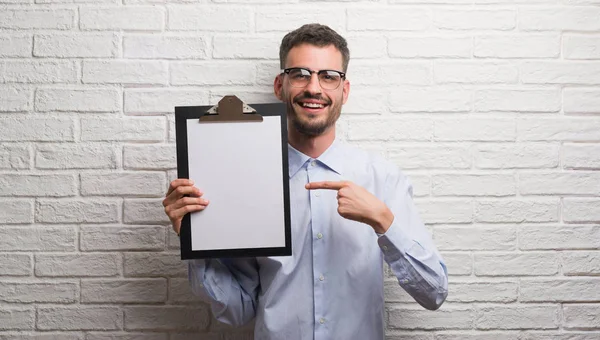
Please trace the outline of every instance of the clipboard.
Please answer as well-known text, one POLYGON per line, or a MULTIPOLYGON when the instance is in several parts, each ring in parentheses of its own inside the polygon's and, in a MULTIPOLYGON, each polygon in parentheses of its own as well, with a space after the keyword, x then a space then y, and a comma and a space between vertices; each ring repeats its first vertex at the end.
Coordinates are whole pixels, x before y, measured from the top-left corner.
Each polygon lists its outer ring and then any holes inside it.
POLYGON ((180 233, 181 259, 286 256, 292 255, 291 242, 291 231, 286 108, 284 103, 256 104, 247 105, 235 96, 225 96, 214 106, 175 106, 175 119, 178 178, 190 178, 210 202, 205 210, 186 214, 183 218, 180 233))

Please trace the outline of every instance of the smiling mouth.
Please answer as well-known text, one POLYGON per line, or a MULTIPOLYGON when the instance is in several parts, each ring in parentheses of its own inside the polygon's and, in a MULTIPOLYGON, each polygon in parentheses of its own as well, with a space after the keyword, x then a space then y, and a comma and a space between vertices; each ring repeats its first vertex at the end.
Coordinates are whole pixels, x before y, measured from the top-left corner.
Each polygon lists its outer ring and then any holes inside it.
POLYGON ((327 104, 312 103, 300 102, 299 105, 305 108, 314 109, 321 109, 325 107, 326 105, 327 104))

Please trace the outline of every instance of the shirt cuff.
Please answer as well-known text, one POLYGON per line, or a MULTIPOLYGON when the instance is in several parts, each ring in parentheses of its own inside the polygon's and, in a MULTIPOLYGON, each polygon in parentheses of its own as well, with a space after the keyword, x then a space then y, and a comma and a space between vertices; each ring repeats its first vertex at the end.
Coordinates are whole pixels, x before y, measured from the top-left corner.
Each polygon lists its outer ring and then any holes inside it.
POLYGON ((395 218, 391 225, 388 229, 384 234, 378 234, 378 243, 385 257, 390 260, 395 260, 406 255, 407 250, 413 246, 415 242, 406 235, 396 221, 395 218))

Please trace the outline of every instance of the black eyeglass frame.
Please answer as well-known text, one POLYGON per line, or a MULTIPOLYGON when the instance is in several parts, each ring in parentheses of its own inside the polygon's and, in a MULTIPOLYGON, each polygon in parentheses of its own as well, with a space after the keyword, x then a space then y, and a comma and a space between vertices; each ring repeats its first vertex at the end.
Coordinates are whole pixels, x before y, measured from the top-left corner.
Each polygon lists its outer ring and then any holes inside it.
MULTIPOLYGON (((326 69, 317 71, 302 67, 292 67, 290 68, 282 69, 280 74, 289 74, 293 70, 304 70, 310 73, 311 77, 313 73, 316 73, 317 75, 318 76, 326 72, 335 72, 339 74, 340 76, 340 83, 334 88, 329 90, 335 90, 339 87, 342 82, 346 77, 346 73, 341 71, 335 70, 326 69)), ((320 77, 319 79, 319 85, 320 83, 320 77)), ((291 85, 291 80, 290 83, 291 85)))

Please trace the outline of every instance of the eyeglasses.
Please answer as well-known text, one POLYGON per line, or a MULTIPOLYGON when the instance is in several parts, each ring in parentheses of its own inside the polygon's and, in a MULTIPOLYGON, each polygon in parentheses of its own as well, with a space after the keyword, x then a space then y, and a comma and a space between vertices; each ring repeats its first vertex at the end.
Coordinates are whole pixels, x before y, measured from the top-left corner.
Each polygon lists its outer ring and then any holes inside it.
POLYGON ((324 70, 316 71, 305 68, 294 67, 296 68, 286 68, 281 72, 289 75, 289 82, 291 86, 301 88, 306 87, 310 82, 313 73, 317 74, 320 86, 324 89, 329 90, 334 90, 338 88, 341 83, 342 79, 345 79, 346 74, 342 72, 333 70, 324 70))

